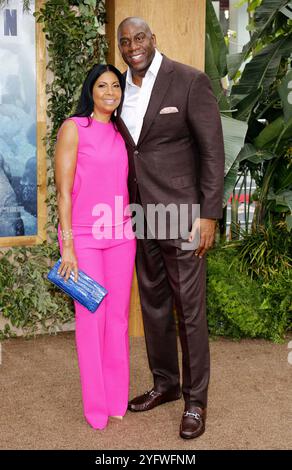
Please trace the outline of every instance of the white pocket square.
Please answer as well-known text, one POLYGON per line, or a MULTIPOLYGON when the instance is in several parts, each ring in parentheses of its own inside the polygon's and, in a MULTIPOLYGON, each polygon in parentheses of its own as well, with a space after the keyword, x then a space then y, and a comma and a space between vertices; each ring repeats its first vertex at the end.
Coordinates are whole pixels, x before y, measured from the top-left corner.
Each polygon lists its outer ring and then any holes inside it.
POLYGON ((162 109, 161 109, 159 114, 166 114, 175 113, 179 112, 177 108, 178 107, 166 107, 162 109))

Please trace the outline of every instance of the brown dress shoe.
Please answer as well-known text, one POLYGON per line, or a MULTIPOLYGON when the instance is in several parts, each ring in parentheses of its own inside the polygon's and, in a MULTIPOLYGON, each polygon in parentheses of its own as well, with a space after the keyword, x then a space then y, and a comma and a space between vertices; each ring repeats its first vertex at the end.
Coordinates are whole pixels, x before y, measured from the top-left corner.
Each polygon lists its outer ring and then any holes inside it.
POLYGON ((152 409, 164 403, 180 399, 181 397, 181 393, 180 388, 176 387, 164 392, 158 392, 153 389, 144 393, 143 395, 137 397, 130 401, 128 405, 128 410, 136 412, 143 411, 147 411, 152 409))
POLYGON ((190 439, 195 438, 203 434, 205 430, 206 410, 199 407, 191 407, 185 410, 182 417, 180 428, 180 436, 185 439, 190 439))

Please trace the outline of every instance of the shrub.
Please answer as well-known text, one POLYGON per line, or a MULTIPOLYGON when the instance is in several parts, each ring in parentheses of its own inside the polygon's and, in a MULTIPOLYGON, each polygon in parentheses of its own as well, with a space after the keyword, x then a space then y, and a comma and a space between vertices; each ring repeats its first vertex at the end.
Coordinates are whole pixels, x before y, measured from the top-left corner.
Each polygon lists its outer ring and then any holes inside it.
POLYGON ((291 327, 291 294, 288 287, 291 282, 289 270, 284 271, 264 283, 259 279, 252 279, 246 272, 241 272, 239 268, 240 263, 236 249, 220 248, 212 251, 208 257, 207 284, 207 311, 210 334, 230 336, 236 338, 263 338, 278 342, 282 340, 286 331, 291 327))

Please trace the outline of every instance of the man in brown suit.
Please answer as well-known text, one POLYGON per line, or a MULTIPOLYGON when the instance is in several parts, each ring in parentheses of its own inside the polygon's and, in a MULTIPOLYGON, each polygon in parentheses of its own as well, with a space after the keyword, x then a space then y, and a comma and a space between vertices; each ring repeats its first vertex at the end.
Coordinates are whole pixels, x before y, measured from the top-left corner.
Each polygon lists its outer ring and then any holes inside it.
MULTIPOLYGON (((129 158, 129 189, 131 202, 141 203, 146 212, 148 204, 176 204, 180 213, 180 204, 187 204, 190 209, 195 204, 200 204, 200 241, 196 251, 182 249, 182 236, 172 237, 168 231, 163 239, 151 229, 151 237, 138 237, 136 265, 149 364, 154 380, 154 388, 129 402, 129 411, 147 411, 166 402, 179 399, 181 395, 175 320, 173 314, 173 302, 176 306, 183 359, 182 389, 185 405, 180 427, 180 436, 185 439, 198 437, 205 431, 205 425, 209 376, 209 351, 205 301, 206 267, 205 253, 213 244, 217 217, 222 217, 222 207, 224 168, 224 152, 221 122, 218 107, 207 76, 203 72, 171 60, 157 51, 155 36, 143 19, 132 17, 124 20, 118 27, 118 41, 121 54, 129 68, 126 74, 126 85, 123 105, 118 118, 118 126, 126 142, 129 158)), ((194 237, 194 228, 188 240, 194 237)))

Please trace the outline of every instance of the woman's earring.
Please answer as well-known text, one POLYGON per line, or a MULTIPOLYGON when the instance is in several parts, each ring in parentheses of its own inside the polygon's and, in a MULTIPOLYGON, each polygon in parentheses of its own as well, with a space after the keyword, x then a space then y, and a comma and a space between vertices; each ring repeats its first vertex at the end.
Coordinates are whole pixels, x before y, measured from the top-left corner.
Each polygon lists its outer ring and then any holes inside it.
POLYGON ((115 109, 114 114, 115 118, 117 115, 117 109, 115 109))
POLYGON ((94 116, 94 112, 92 112, 90 116, 92 119, 94 116))

